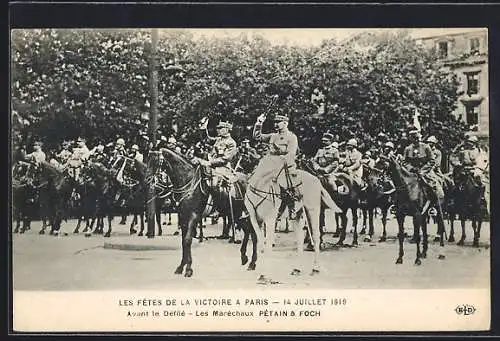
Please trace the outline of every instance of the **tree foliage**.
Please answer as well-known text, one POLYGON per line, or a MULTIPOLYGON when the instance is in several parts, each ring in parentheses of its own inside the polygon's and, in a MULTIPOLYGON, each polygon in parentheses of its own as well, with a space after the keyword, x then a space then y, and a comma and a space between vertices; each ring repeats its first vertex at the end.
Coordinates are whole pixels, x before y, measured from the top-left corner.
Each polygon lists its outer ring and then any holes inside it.
MULTIPOLYGON (((302 150, 307 154, 315 152, 322 132, 329 131, 343 139, 355 137, 365 144, 382 130, 396 141, 402 138, 416 108, 420 112, 424 135, 436 135, 445 148, 451 148, 463 135, 466 127, 452 115, 457 98, 457 83, 452 74, 440 68, 432 54, 423 50, 404 34, 363 35, 342 44, 330 39, 317 47, 302 47, 272 44, 263 37, 209 38, 195 38, 187 31, 162 31, 158 48, 159 82, 159 123, 163 134, 174 134, 189 144, 200 138, 196 127, 203 116, 210 116, 211 127, 221 119, 234 121, 233 135, 237 140, 250 136, 256 117, 262 113, 290 115, 291 129, 299 135, 302 150), (322 88, 326 99, 326 112, 319 115, 310 98, 314 87, 322 88), (167 65, 180 64, 186 71, 184 83, 173 82, 167 71, 167 65)), ((64 140, 84 135, 92 141, 122 136, 135 142, 145 130, 151 103, 149 82, 150 32, 141 30, 44 30, 15 30, 12 34, 12 103, 14 136, 26 139, 39 137, 52 147, 64 140)))

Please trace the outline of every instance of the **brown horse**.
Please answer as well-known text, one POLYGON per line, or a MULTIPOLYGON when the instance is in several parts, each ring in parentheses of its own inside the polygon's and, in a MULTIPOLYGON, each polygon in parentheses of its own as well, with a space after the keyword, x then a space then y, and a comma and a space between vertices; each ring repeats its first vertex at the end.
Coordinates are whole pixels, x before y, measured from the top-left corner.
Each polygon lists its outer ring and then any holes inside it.
POLYGON ((403 245, 404 241, 404 220, 405 216, 413 216, 414 238, 416 245, 416 254, 415 265, 421 265, 421 259, 427 257, 428 242, 427 225, 427 212, 430 202, 435 202, 437 207, 437 211, 438 230, 440 238, 440 250, 439 259, 444 259, 443 249, 444 245, 444 227, 443 216, 441 207, 443 200, 434 198, 429 187, 419 175, 411 172, 406 169, 399 164, 394 156, 380 156, 389 161, 388 172, 396 188, 394 200, 396 217, 398 225, 399 254, 395 264, 402 264, 404 253, 403 245), (421 252, 420 248, 420 231, 422 231, 423 237, 423 247, 421 252))
MULTIPOLYGON (((478 247, 479 245, 480 233, 483 217, 487 211, 486 204, 484 199, 485 187, 478 182, 474 177, 470 169, 464 168, 455 173, 455 180, 456 186, 454 202, 455 208, 461 222, 462 234, 460 239, 457 245, 463 245, 466 237, 465 227, 467 218, 471 220, 474 235, 473 240, 473 246, 478 247)), ((451 220, 451 229, 450 234, 453 234, 453 224, 451 220)))
MULTIPOLYGON (((215 206, 222 210, 228 210, 229 206, 224 198, 225 194, 221 193, 219 188, 206 186, 207 183, 202 166, 194 165, 183 156, 167 148, 161 148, 160 151, 164 157, 165 163, 166 171, 171 180, 173 186, 172 193, 178 205, 178 223, 181 230, 182 244, 182 259, 175 271, 176 275, 184 273, 185 277, 190 277, 193 275, 192 262, 192 252, 191 247, 196 227, 200 225, 202 219, 206 208, 208 199, 210 195, 213 197, 215 206)), ((254 249, 253 252, 252 261, 249 265, 249 269, 252 270, 252 264, 255 264, 256 258, 256 237, 247 218, 243 218, 243 210, 238 210, 237 197, 232 197, 233 207, 232 215, 243 230, 245 236, 240 249, 243 266, 248 261, 245 254, 247 243, 251 234, 254 249)), ((245 189, 246 180, 242 177, 237 180, 239 188, 245 189)))

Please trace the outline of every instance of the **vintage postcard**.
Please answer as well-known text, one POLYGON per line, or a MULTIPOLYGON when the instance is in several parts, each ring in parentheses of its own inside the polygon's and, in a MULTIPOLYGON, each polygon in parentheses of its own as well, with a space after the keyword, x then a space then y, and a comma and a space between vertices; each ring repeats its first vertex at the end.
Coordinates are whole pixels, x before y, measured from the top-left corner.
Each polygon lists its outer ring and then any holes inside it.
POLYGON ((250 332, 481 331, 490 330, 490 237, 488 29, 466 28, 373 29, 12 29, 10 35, 11 78, 12 250, 13 332, 250 332))

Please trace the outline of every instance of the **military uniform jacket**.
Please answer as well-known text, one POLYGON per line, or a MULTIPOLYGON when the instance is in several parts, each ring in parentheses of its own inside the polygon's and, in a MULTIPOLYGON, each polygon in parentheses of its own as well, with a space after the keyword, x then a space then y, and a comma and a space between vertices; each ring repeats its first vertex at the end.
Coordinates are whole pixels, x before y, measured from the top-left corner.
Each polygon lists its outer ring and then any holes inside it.
POLYGON ((476 165, 477 164, 477 160, 479 156, 480 152, 478 148, 474 148, 470 149, 464 149, 460 151, 459 155, 459 159, 462 164, 462 165, 471 167, 476 165))
POLYGON ((69 150, 63 149, 56 157, 58 158, 60 162, 64 164, 65 163, 71 158, 72 154, 69 150))
POLYGON ((318 150, 313 160, 316 163, 321 167, 326 167, 331 165, 339 160, 340 156, 338 149, 330 145, 319 149, 318 150))
POLYGON ((86 147, 88 146, 82 146, 84 147, 74 148, 73 153, 71 159, 75 160, 79 160, 82 161, 87 159, 90 155, 90 150, 86 147))
POLYGON ((25 156, 28 158, 29 158, 33 159, 35 162, 39 163, 43 161, 46 161, 46 155, 43 151, 39 150, 41 151, 35 151, 25 156))
POLYGON ((424 143, 420 143, 418 144, 411 144, 405 148, 403 156, 405 165, 412 170, 421 170, 426 171, 432 169, 434 156, 432 150, 430 146, 424 143))
POLYGON ((353 149, 352 151, 346 151, 346 157, 344 162, 344 166, 350 171, 354 172, 358 171, 361 167, 361 163, 362 155, 357 149, 353 149))
POLYGON ((432 149, 431 147, 433 154, 433 170, 439 173, 441 173, 441 166, 442 158, 442 154, 440 150, 436 148, 432 149))
POLYGON ((238 152, 237 145, 233 138, 230 136, 220 137, 220 136, 216 138, 215 143, 212 149, 212 153, 211 154, 212 158, 217 159, 218 161, 227 163, 232 161, 232 160, 238 152))
POLYGON ((285 156, 285 157, 289 163, 293 163, 295 159, 298 149, 298 143, 297 136, 292 132, 288 130, 282 133, 278 133, 262 134, 261 130, 263 124, 257 123, 254 128, 254 138, 260 141, 269 142, 269 154, 274 155, 285 156))

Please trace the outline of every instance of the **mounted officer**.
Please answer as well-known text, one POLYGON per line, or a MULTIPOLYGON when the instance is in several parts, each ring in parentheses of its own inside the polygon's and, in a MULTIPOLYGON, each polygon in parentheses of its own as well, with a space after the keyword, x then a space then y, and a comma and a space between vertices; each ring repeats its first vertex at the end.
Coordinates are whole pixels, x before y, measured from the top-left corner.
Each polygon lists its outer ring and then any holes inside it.
POLYGON ((431 147, 422 141, 422 137, 419 129, 414 129, 409 132, 410 145, 405 148, 403 158, 403 165, 410 171, 419 175, 420 178, 431 188, 436 199, 444 199, 444 192, 441 181, 434 171, 435 164, 434 157, 434 153, 431 147))
POLYGON ((72 153, 70 150, 71 143, 68 141, 63 141, 62 144, 62 150, 57 154, 56 155, 56 160, 62 165, 66 164, 72 155, 72 153))
POLYGON ((354 184, 358 186, 361 191, 365 190, 366 186, 362 178, 363 176, 363 168, 361 163, 362 155, 357 148, 357 139, 352 138, 347 141, 346 146, 346 150, 345 159, 341 167, 344 172, 351 176, 354 184))
POLYGON ((136 160, 142 163, 144 162, 144 157, 142 153, 140 153, 139 148, 140 147, 136 144, 134 144, 133 146, 132 144, 131 151, 129 157, 134 160, 136 160))
POLYGON ((107 159, 106 155, 104 151, 105 147, 100 142, 93 150, 92 148, 91 154, 89 158, 89 161, 103 164, 104 165, 106 165, 107 159))
POLYGON ((478 167, 480 161, 481 152, 478 145, 478 138, 475 136, 469 136, 465 142, 455 147, 454 152, 460 148, 458 155, 458 161, 454 163, 454 169, 453 173, 455 180, 460 172, 467 171, 471 171, 471 173, 478 185, 478 186, 483 187, 485 186, 485 179, 484 170, 478 167))
POLYGON ((46 161, 46 155, 43 151, 42 149, 43 145, 40 141, 36 141, 33 145, 33 152, 25 155, 25 159, 32 162, 36 165, 40 164, 41 162, 46 161))
POLYGON ((231 167, 231 163, 237 154, 238 150, 235 140, 231 137, 230 132, 232 129, 232 125, 228 122, 222 121, 217 124, 217 137, 212 137, 207 134, 208 138, 215 142, 210 153, 207 160, 200 159, 200 165, 214 169, 213 174, 215 177, 219 177, 227 181, 233 177, 234 173, 231 167))
POLYGON ((322 147, 318 150, 316 154, 312 160, 312 166, 315 171, 320 179, 324 183, 328 183, 335 191, 337 186, 335 182, 334 172, 338 168, 339 164, 340 154, 338 148, 338 143, 332 139, 335 137, 329 133, 324 133, 322 139, 322 147))
POLYGON ((241 142, 240 151, 240 157, 236 166, 235 170, 241 169, 244 173, 249 174, 254 170, 258 163, 261 157, 255 148, 250 145, 250 139, 245 139, 241 142))
POLYGON ((271 181, 278 182, 282 188, 286 190, 292 199, 292 201, 289 205, 289 211, 291 219, 295 219, 298 211, 297 202, 302 203, 303 192, 301 180, 298 176, 295 160, 298 149, 298 145, 297 136, 288 129, 288 117, 281 115, 275 115, 274 120, 274 126, 277 132, 265 134, 262 133, 262 125, 266 118, 265 115, 260 115, 255 124, 253 132, 253 137, 258 141, 267 142, 269 145, 269 153, 263 157, 261 159, 249 181, 249 185, 257 189, 267 192, 269 188, 265 188, 271 181))
POLYGON ((73 152, 67 163, 67 170, 69 175, 78 181, 79 179, 79 175, 83 166, 84 162, 87 161, 90 155, 90 151, 86 145, 86 140, 82 137, 77 138, 77 147, 73 147, 73 152))

